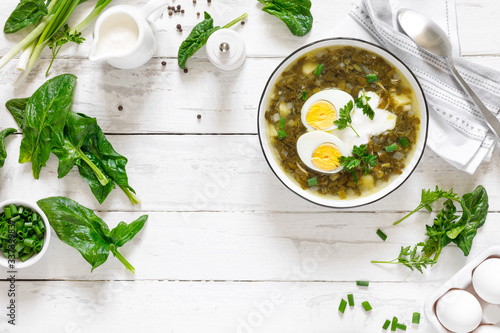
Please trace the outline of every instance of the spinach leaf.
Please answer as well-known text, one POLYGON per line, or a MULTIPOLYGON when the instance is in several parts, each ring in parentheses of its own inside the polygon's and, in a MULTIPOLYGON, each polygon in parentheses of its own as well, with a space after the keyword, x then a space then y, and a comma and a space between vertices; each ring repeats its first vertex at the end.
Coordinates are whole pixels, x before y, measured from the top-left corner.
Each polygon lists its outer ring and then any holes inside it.
POLYGON ((50 154, 52 148, 61 146, 64 141, 64 129, 71 104, 76 81, 76 76, 69 74, 63 74, 47 81, 30 97, 26 107, 22 130, 24 137, 21 143, 19 162, 23 163, 31 161, 34 178, 38 179, 41 168, 45 166, 50 154))
POLYGON ((5 160, 7 158, 7 154, 5 146, 5 138, 10 135, 16 132, 16 129, 12 128, 8 128, 1 131, 0 132, 0 168, 4 166, 5 160))
POLYGON ((48 14, 47 6, 45 4, 43 0, 21 0, 21 1, 14 10, 9 17, 6 22, 4 28, 4 33, 13 33, 31 24, 36 25, 39 19, 43 16, 48 14))
POLYGON ((117 249, 133 238, 142 228, 149 216, 145 215, 128 225, 124 222, 120 222, 113 230, 110 230, 106 223, 91 210, 68 198, 62 197, 51 197, 37 201, 38 205, 46 215, 52 227, 60 240, 78 250, 87 262, 91 264, 92 270, 101 265, 107 260, 110 251, 123 263, 125 267, 133 273, 135 272, 134 267, 119 253, 117 249))
MULTIPOLYGON (((80 175, 85 181, 89 186, 92 192, 97 200, 101 204, 105 201, 110 192, 115 188, 115 183, 111 181, 103 186, 89 165, 81 160, 76 161, 80 175)), ((104 170, 98 158, 90 154, 86 154, 87 158, 100 170, 104 173, 104 170)))
POLYGON ((19 99, 12 99, 7 102, 6 103, 6 107, 11 114, 18 125, 21 129, 23 128, 23 124, 25 115, 25 111, 29 98, 21 98, 19 99))
MULTIPOLYGON (((185 69, 185 65, 188 59, 197 52, 200 48, 206 44, 208 39, 212 33, 222 28, 218 26, 214 27, 213 24, 213 18, 206 12, 204 12, 204 20, 195 26, 191 32, 185 40, 181 43, 178 53, 178 64, 180 68, 185 69)), ((247 17, 248 16, 246 13, 222 27, 223 28, 228 28, 247 17)))
POLYGON ((310 11, 311 5, 311 0, 257 0, 264 5, 262 10, 281 19, 287 26, 294 36, 304 36, 311 30, 313 23, 313 18, 310 11))
POLYGON ((472 246, 473 240, 477 233, 477 230, 484 225, 488 211, 489 205, 487 192, 483 186, 479 185, 474 191, 463 195, 461 203, 464 213, 461 219, 457 224, 462 225, 461 231, 453 241, 463 251, 465 256, 469 255, 472 246), (466 210, 469 215, 464 218, 466 210))

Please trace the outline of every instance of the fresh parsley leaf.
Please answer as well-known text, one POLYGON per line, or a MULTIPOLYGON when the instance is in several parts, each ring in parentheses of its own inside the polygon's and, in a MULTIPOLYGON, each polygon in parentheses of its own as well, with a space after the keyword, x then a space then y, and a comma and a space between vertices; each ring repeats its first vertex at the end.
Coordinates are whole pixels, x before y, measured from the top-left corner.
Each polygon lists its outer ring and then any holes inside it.
POLYGON ((428 257, 425 254, 419 253, 418 248, 424 245, 420 243, 411 248, 411 246, 404 247, 402 246, 398 257, 390 261, 370 261, 373 263, 396 264, 400 264, 405 266, 412 270, 416 269, 421 273, 423 273, 423 269, 427 268, 427 266, 433 266, 436 262, 435 260, 428 257))
POLYGON ((376 165, 377 161, 376 156, 369 154, 367 145, 361 145, 359 146, 354 146, 352 152, 352 156, 341 156, 339 159, 340 165, 344 167, 348 171, 352 173, 356 183, 357 181, 355 169, 364 167, 364 173, 368 174, 372 168, 376 165))
POLYGON ((351 112, 353 109, 354 105, 352 101, 351 99, 344 107, 339 110, 339 117, 338 119, 334 121, 334 123, 340 131, 348 127, 350 127, 356 134, 359 138, 359 134, 356 131, 351 124, 352 123, 351 112))
POLYGON ((366 93, 363 89, 361 96, 356 99, 356 106, 360 109, 362 109, 363 113, 367 116, 372 120, 373 120, 375 114, 368 102, 371 98, 367 96, 366 97, 366 93))
POLYGON ((46 75, 47 76, 54 61, 57 55, 61 49, 63 45, 67 44, 69 42, 73 42, 77 44, 82 44, 85 40, 85 38, 81 36, 81 32, 74 33, 70 34, 70 29, 68 25, 69 24, 65 24, 62 30, 58 31, 51 39, 49 43, 49 47, 52 52, 52 59, 47 70, 46 75))

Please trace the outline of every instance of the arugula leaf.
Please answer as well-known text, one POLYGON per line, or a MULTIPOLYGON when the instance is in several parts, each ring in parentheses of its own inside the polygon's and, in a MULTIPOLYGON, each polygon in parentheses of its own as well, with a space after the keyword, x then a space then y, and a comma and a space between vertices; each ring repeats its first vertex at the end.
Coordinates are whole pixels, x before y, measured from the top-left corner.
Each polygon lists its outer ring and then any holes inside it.
POLYGON ((261 9, 270 14, 275 16, 284 22, 295 37, 296 36, 304 36, 311 30, 313 23, 313 17, 310 11, 311 7, 311 0, 257 0, 265 6, 261 9))
POLYGON ((21 1, 14 10, 9 17, 6 22, 4 26, 4 33, 13 33, 31 24, 36 25, 39 19, 44 16, 48 14, 47 6, 45 4, 43 0, 21 0, 21 1))
POLYGON ((52 58, 50 63, 46 72, 46 77, 48 74, 56 57, 61 49, 63 45, 69 42, 73 42, 79 45, 85 41, 85 37, 81 37, 81 32, 75 32, 71 33, 68 24, 65 24, 62 30, 59 30, 50 40, 48 45, 52 52, 52 58))
POLYGON ((12 99, 6 102, 6 107, 11 114, 18 125, 21 129, 23 128, 23 124, 25 116, 25 111, 29 98, 21 98, 17 99, 12 99))
POLYGON ((24 163, 31 161, 34 178, 38 179, 41 168, 45 166, 50 154, 52 148, 61 146, 64 140, 64 128, 71 104, 74 90, 76 83, 76 76, 69 74, 64 74, 49 80, 40 87, 29 99, 26 107, 22 130, 24 137, 21 143, 19 162, 24 163))
POLYGON ((4 166, 5 160, 7 158, 7 154, 5 144, 5 138, 10 135, 16 132, 16 129, 12 128, 8 128, 1 131, 0 132, 0 168, 4 166))
POLYGON ((120 222, 113 230, 110 230, 106 223, 101 219, 91 210, 70 199, 63 197, 51 197, 37 201, 38 205, 46 215, 52 227, 60 240, 78 250, 86 261, 90 263, 92 267, 91 271, 104 263, 107 259, 110 252, 119 259, 126 268, 134 274, 135 268, 119 253, 117 249, 133 238, 143 227, 148 217, 145 214, 135 221, 128 225, 124 222, 120 222))
POLYGON ((362 109, 362 112, 372 120, 373 120, 375 114, 374 111, 368 103, 368 102, 371 98, 367 96, 366 97, 366 93, 363 89, 361 96, 356 99, 356 106, 361 109, 362 109))
MULTIPOLYGON (((208 39, 212 33, 222 28, 218 26, 213 27, 213 18, 206 12, 204 12, 204 20, 196 25, 186 39, 182 43, 179 48, 178 53, 178 64, 181 69, 185 69, 185 66, 188 59, 198 51, 201 47, 205 45, 208 39)), ((228 28, 247 17, 249 15, 245 13, 241 16, 222 27, 223 28, 228 28)))
POLYGON ((353 109, 353 103, 351 99, 344 107, 339 110, 339 115, 338 119, 334 121, 334 123, 340 131, 348 127, 350 127, 356 134, 359 138, 359 134, 356 131, 351 124, 352 123, 351 112, 353 109))

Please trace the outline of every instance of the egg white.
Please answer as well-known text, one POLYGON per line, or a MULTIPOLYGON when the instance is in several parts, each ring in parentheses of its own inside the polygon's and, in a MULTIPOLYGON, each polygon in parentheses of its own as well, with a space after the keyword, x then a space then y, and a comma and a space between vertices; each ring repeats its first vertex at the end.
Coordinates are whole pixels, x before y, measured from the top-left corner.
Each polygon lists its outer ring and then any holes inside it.
POLYGON ((331 143, 337 146, 340 151, 342 156, 348 156, 350 152, 341 140, 334 135, 323 131, 311 131, 313 132, 308 132, 299 137, 297 141, 297 151, 300 158, 305 165, 310 168, 316 171, 327 174, 333 174, 339 172, 344 168, 340 165, 337 169, 330 171, 325 171, 318 168, 314 165, 312 161, 312 157, 313 153, 318 146, 325 143, 331 143))

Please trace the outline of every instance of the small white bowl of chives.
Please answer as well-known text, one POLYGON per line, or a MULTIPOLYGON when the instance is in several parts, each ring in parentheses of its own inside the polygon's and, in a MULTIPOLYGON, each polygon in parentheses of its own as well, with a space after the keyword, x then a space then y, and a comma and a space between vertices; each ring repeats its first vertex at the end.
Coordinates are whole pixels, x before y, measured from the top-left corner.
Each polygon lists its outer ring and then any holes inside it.
POLYGON ((12 270, 29 267, 39 261, 46 251, 50 241, 50 227, 46 216, 35 204, 22 200, 8 200, 0 203, 0 265, 12 270))

